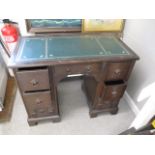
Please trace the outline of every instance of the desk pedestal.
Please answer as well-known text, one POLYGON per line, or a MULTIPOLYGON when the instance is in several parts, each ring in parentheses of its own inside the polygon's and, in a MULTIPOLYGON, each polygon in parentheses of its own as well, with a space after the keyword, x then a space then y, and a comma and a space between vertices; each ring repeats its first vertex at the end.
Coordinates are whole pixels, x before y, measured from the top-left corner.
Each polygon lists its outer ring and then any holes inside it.
POLYGON ((104 61, 100 62, 95 62, 67 63, 64 65, 48 65, 41 67, 42 66, 36 67, 20 67, 14 68, 14 71, 17 81, 24 103, 28 116, 28 121, 29 125, 35 125, 40 121, 47 120, 51 120, 54 122, 60 121, 59 105, 58 100, 57 84, 63 79, 69 75, 76 74, 83 74, 83 83, 82 88, 87 95, 89 108, 89 113, 91 118, 96 117, 98 113, 107 111, 112 114, 116 114, 118 110, 118 105, 119 101, 123 95, 126 88, 128 79, 134 65, 135 60, 128 61, 124 61, 116 62, 111 61, 105 62, 104 61))

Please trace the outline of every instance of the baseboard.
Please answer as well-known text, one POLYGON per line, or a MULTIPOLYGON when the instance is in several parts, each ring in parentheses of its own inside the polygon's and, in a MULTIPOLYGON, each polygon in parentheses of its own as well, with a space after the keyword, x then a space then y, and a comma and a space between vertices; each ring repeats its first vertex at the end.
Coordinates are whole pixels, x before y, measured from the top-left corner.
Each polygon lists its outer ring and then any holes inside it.
POLYGON ((123 99, 124 97, 124 99, 128 104, 131 109, 134 113, 135 115, 139 115, 138 114, 140 111, 138 107, 136 105, 134 101, 126 91, 125 91, 123 99))

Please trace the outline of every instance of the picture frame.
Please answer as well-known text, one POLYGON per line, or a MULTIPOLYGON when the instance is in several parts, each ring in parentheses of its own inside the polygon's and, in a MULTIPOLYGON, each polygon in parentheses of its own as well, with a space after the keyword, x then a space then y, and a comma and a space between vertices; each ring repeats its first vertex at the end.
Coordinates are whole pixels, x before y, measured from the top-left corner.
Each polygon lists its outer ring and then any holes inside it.
POLYGON ((56 32, 81 32, 82 24, 82 19, 26 19, 25 21, 26 23, 27 31, 31 33, 48 33, 53 32, 51 33, 56 32))
POLYGON ((82 32, 122 32, 124 28, 125 20, 123 19, 83 19, 82 22, 82 32))

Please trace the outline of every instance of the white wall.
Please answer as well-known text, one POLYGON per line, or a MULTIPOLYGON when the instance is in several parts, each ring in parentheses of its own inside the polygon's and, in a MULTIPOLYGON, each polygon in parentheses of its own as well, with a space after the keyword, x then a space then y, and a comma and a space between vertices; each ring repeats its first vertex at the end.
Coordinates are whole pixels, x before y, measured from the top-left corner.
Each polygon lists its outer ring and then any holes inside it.
POLYGON ((125 43, 129 46, 140 56, 140 60, 136 63, 127 87, 127 92, 133 100, 134 102, 140 110, 140 111, 136 118, 133 122, 131 126, 138 128, 148 122, 148 120, 153 116, 151 115, 155 115, 155 20, 127 20, 124 32, 124 37, 123 39, 125 43))
POLYGON ((155 20, 127 20, 124 32, 124 39, 123 39, 140 57, 140 59, 136 64, 128 85, 127 91, 136 103, 139 108, 141 109, 151 96, 152 92, 155 96, 155 91, 151 92, 151 88, 154 84, 155 80, 155 20), (148 89, 149 93, 147 95, 146 92, 147 93, 146 89, 148 89), (145 97, 143 93, 145 90, 145 97))
POLYGON ((33 35, 35 34, 31 34, 27 32, 25 19, 13 19, 13 21, 16 21, 19 25, 20 32, 22 36, 26 36, 33 35))

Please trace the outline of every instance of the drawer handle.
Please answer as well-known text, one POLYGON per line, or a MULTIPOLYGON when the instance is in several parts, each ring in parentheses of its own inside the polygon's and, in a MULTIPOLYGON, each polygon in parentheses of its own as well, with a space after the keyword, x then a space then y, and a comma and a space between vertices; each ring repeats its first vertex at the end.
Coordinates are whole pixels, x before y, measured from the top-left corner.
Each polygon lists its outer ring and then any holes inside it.
POLYGON ((121 74, 121 70, 120 69, 116 69, 115 72, 115 74, 120 75, 121 74))
POLYGON ((40 99, 36 99, 36 103, 39 104, 43 103, 42 102, 40 99))
POLYGON ((112 95, 115 96, 117 95, 117 91, 112 91, 112 95))
POLYGON ((71 69, 70 68, 66 68, 66 72, 69 73, 71 73, 71 69))
POLYGON ((32 85, 35 86, 40 83, 36 80, 34 79, 32 79, 31 82, 32 85))
POLYGON ((86 70, 87 72, 91 72, 91 66, 86 66, 86 70))

